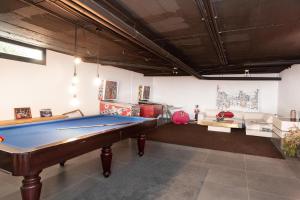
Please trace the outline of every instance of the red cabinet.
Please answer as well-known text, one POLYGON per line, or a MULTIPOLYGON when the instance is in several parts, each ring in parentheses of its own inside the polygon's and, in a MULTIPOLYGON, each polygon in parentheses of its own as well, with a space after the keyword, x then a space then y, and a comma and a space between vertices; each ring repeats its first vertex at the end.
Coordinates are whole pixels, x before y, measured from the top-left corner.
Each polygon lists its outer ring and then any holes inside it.
POLYGON ((141 117, 154 118, 159 117, 157 116, 162 115, 163 111, 163 105, 159 104, 140 104, 140 115, 141 117))

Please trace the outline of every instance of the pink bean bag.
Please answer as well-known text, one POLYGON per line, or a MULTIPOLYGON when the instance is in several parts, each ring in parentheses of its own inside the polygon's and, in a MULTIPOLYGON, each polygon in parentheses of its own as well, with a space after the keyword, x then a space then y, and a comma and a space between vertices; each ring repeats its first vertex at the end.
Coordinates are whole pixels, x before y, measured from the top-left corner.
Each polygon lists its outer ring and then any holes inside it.
POLYGON ((188 113, 187 113, 183 111, 176 111, 172 116, 172 122, 175 124, 186 124, 188 123, 190 119, 188 113))

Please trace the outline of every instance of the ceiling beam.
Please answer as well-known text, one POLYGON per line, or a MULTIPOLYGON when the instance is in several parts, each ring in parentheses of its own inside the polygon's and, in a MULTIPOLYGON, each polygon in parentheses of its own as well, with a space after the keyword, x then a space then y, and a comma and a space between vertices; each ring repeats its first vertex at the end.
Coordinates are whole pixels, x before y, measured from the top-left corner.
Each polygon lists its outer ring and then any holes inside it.
POLYGON ((269 71, 273 69, 281 69, 288 68, 288 67, 284 65, 270 66, 253 66, 247 67, 235 65, 230 65, 226 66, 214 67, 208 68, 202 69, 202 68, 197 71, 202 74, 205 74, 207 72, 218 72, 220 73, 230 71, 243 71, 243 74, 245 70, 249 70, 250 75, 252 72, 252 70, 262 70, 269 71))
POLYGON ((282 80, 281 77, 225 77, 213 76, 209 76, 211 77, 206 76, 205 79, 208 80, 218 80, 235 81, 280 81, 282 80))
POLYGON ((263 62, 247 63, 243 64, 245 67, 250 66, 248 67, 255 66, 263 66, 267 67, 267 66, 271 67, 274 66, 287 65, 289 66, 295 64, 300 64, 300 59, 297 59, 293 60, 285 60, 269 61, 263 62))
POLYGON ((213 43, 215 48, 221 64, 223 65, 227 65, 228 64, 228 60, 226 55, 224 45, 223 47, 223 42, 221 39, 220 32, 216 22, 217 17, 214 12, 212 8, 212 6, 210 0, 195 0, 202 17, 202 21, 204 21, 208 32, 211 39, 213 43))
MULTIPOLYGON (((99 62, 102 66, 103 65, 120 66, 133 68, 140 69, 149 69, 153 70, 168 71, 172 71, 172 69, 167 67, 156 66, 148 65, 138 64, 132 63, 128 63, 117 61, 99 60, 99 62)), ((88 62, 97 63, 97 59, 96 58, 92 58, 88 57, 90 58, 83 58, 83 61, 88 62)))
POLYGON ((187 76, 192 77, 189 75, 181 73, 176 74, 170 73, 158 72, 156 73, 147 73, 143 76, 159 76, 168 77, 173 76, 171 77, 176 76, 187 76))
MULTIPOLYGON (((215 71, 203 72, 203 76, 210 75, 223 75, 227 74, 225 75, 240 74, 245 74, 244 71, 238 70, 231 70, 227 71, 215 71)), ((272 71, 272 72, 264 70, 259 70, 259 69, 254 71, 254 69, 250 74, 250 75, 255 74, 264 74, 277 73, 277 74, 284 70, 283 68, 279 68, 274 71, 272 71)))
POLYGON ((198 67, 198 69, 197 71, 201 74, 202 72, 209 71, 216 71, 232 69, 242 70, 249 69, 249 70, 254 69, 262 69, 283 68, 288 68, 292 66, 290 65, 296 64, 300 64, 300 60, 299 59, 295 59, 293 60, 277 60, 273 61, 255 62, 251 62, 239 64, 232 64, 221 66, 215 66, 217 65, 209 66, 204 66, 198 67))
MULTIPOLYGON (((229 81, 280 81, 282 80, 281 77, 230 77, 212 76, 204 76, 204 79, 207 80, 212 80, 229 81)), ((170 74, 166 73, 154 73, 150 74, 145 74, 145 76, 170 76, 170 74)), ((178 74, 175 76, 188 76, 186 75, 178 74)))
POLYGON ((117 33, 131 41, 136 44, 144 48, 165 60, 173 64, 177 67, 186 72, 200 79, 203 77, 192 68, 173 55, 139 32, 133 27, 129 25, 121 19, 115 15, 99 4, 92 0, 57 0, 54 2, 61 2, 67 5, 78 12, 94 20, 117 33))

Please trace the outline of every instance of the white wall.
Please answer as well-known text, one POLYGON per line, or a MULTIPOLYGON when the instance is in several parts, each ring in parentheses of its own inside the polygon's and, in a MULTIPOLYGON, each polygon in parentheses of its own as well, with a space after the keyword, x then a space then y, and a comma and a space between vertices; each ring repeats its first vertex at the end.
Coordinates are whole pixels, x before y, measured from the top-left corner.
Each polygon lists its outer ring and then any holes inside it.
POLYGON ((274 81, 221 81, 199 80, 193 77, 154 77, 153 82, 154 92, 153 97, 154 101, 171 104, 175 106, 182 106, 184 110, 193 115, 193 110, 195 105, 198 104, 201 110, 210 109, 216 109, 217 84, 218 85, 227 89, 239 89, 251 92, 252 91, 253 93, 256 89, 260 89, 260 111, 263 112, 273 113, 277 113, 278 86, 278 82, 274 81))
MULTIPOLYGON (((138 103, 138 89, 139 85, 146 85, 151 87, 152 89, 152 78, 150 77, 145 77, 141 74, 126 70, 110 66, 101 66, 100 69, 100 78, 103 79, 111 80, 116 81, 119 83, 118 94, 118 101, 123 102, 134 103, 138 103)), ((95 70, 94 75, 96 72, 95 70)))
MULTIPOLYGON (((219 85, 227 89, 234 88, 242 89, 248 91, 253 91, 258 88, 260 91, 260 107, 262 112, 277 113, 277 105, 281 114, 282 113, 288 114, 291 108, 300 110, 298 101, 300 94, 296 91, 300 81, 297 77, 300 75, 300 69, 295 67, 282 73, 283 80, 280 84, 280 96, 278 99, 278 82, 272 81, 268 82, 260 81, 217 81, 199 80, 193 77, 145 77, 141 74, 109 66, 101 66, 100 71, 100 78, 105 79, 119 81, 119 88, 118 101, 123 102, 137 103, 138 99, 138 88, 139 84, 151 86, 150 98, 154 101, 180 106, 191 114, 193 113, 194 105, 199 104, 201 110, 208 109, 212 109, 216 107, 216 87, 219 85), (279 106, 276 104, 279 99, 279 106)), ((73 57, 63 54, 51 51, 47 51, 47 66, 4 59, 0 59, 0 120, 11 119, 15 118, 13 108, 18 107, 31 107, 32 111, 33 117, 39 116, 39 110, 45 108, 51 108, 55 115, 63 113, 75 109, 69 104, 72 97, 69 91, 73 74, 73 57)), ((78 68, 78 75, 80 79, 78 97, 80 101, 79 108, 87 115, 98 113, 98 89, 93 85, 93 81, 96 76, 97 64, 82 63, 78 68)))
POLYGON ((279 115, 281 115, 285 117, 289 117, 290 111, 292 109, 294 109, 300 112, 300 64, 296 65, 294 65, 289 69, 284 70, 280 75, 282 77, 282 81, 279 84, 279 92, 278 107, 278 111, 279 115))
MULTIPOLYGON (((0 59, 0 120, 14 119, 14 107, 31 107, 33 117, 39 117, 39 109, 47 108, 51 108, 55 115, 63 113, 75 109, 69 104, 72 96, 69 91, 73 74, 73 57, 63 54, 51 51, 47 51, 47 64, 46 66, 10 60, 4 59, 0 59)), ((135 103, 138 101, 138 85, 140 84, 152 86, 152 78, 146 78, 141 74, 109 66, 101 66, 100 73, 101 78, 111 80, 115 80, 119 82, 119 101, 135 103)), ((98 89, 93 85, 93 81, 96 76, 97 64, 81 63, 78 68, 78 75, 80 79, 78 97, 80 101, 79 108, 87 115, 99 113, 98 97, 98 89)))

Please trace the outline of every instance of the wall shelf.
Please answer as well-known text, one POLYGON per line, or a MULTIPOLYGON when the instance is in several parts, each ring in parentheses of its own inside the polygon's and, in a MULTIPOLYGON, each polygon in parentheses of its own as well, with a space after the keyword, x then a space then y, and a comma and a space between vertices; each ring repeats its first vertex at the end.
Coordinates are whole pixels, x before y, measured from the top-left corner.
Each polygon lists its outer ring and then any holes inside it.
POLYGON ((32 118, 24 119, 12 120, 8 120, 0 121, 0 126, 5 126, 21 124, 37 122, 47 121, 63 119, 67 118, 67 116, 61 115, 56 115, 58 116, 46 117, 42 117, 32 118))

